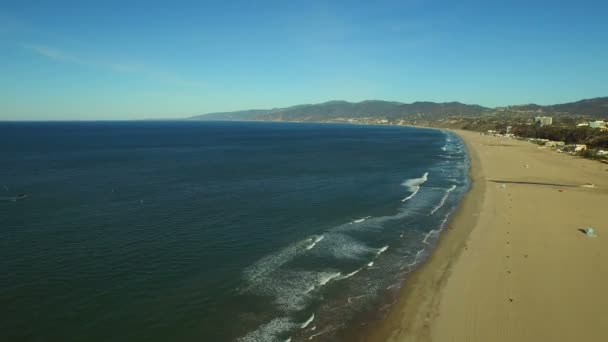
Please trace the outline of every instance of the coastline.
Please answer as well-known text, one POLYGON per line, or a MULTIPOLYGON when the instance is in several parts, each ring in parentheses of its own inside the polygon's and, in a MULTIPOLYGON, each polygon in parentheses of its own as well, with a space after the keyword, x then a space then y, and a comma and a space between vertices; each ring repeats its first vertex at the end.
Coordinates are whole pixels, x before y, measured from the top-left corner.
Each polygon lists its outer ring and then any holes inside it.
POLYGON ((386 341, 430 341, 430 322, 437 313, 437 296, 435 296, 446 282, 453 262, 464 249, 465 243, 477 220, 477 216, 470 215, 480 210, 485 190, 485 184, 478 154, 458 132, 450 131, 460 137, 465 144, 469 158, 469 164, 468 177, 470 182, 469 189, 464 195, 458 208, 451 216, 434 249, 428 259, 409 275, 404 285, 400 290, 395 303, 384 320, 373 322, 361 332, 356 340, 360 341, 381 342, 386 341))
POLYGON ((486 136, 466 131, 453 131, 464 141, 469 154, 471 186, 442 234, 434 251, 424 264, 412 273, 400 291, 396 302, 384 320, 373 322, 357 337, 357 341, 539 341, 604 340, 608 335, 608 329, 602 322, 608 322, 608 314, 600 310, 608 306, 608 298, 601 289, 608 281, 608 266, 600 261, 608 259, 608 247, 601 235, 608 235, 602 215, 602 203, 608 203, 608 174, 600 163, 544 151, 529 143, 486 136), (587 226, 595 227, 600 237, 588 238, 578 230, 587 226), (595 187, 583 187, 584 183, 594 183, 595 187))

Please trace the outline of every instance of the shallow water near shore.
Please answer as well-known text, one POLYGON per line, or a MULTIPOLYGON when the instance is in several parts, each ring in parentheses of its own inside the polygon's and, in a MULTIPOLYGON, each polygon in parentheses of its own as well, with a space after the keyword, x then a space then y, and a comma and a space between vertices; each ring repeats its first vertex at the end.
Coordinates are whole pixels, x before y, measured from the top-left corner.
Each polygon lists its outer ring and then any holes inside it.
POLYGON ((425 259, 468 186, 466 151, 460 139, 448 132, 405 127, 326 124, 190 122, 107 122, 103 123, 1 123, 0 197, 9 198, 28 193, 28 199, 0 202, 0 246, 4 256, 0 261, 0 302, 10 316, 0 321, 0 327, 8 340, 73 339, 128 341, 202 340, 207 341, 336 341, 355 319, 386 310, 409 273, 425 259))

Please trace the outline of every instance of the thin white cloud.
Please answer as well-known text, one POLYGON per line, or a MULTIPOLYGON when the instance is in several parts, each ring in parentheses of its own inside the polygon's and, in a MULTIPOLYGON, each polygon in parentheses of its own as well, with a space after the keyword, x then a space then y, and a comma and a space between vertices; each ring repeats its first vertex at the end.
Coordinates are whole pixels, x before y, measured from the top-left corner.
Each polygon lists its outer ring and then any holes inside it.
POLYGON ((159 70, 135 63, 110 62, 99 60, 94 58, 78 56, 65 50, 45 45, 33 44, 22 44, 23 48, 35 54, 54 61, 76 64, 90 67, 99 68, 115 72, 124 73, 135 73, 152 78, 160 82, 176 84, 197 87, 204 87, 207 85, 203 82, 186 79, 176 73, 172 72, 159 70))
POLYGON ((47 58, 52 60, 66 62, 74 63, 84 65, 93 65, 93 64, 84 59, 76 57, 70 54, 63 50, 52 47, 42 45, 30 44, 23 44, 22 46, 26 49, 36 54, 47 58))

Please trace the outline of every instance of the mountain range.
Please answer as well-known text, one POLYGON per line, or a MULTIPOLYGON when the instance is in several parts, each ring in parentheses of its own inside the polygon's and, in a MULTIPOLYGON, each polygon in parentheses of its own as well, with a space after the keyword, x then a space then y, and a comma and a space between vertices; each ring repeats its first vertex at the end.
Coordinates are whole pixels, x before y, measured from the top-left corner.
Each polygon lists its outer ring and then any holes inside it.
POLYGON ((356 118, 385 118, 389 119, 402 118, 422 118, 429 120, 451 117, 477 117, 499 113, 522 112, 532 115, 550 114, 555 115, 581 115, 602 118, 608 117, 608 97, 601 97, 568 103, 544 106, 533 104, 520 105, 496 108, 489 108, 478 105, 455 102, 436 103, 432 102, 422 102, 406 103, 376 100, 371 100, 355 103, 344 101, 330 101, 325 103, 300 105, 284 108, 247 110, 240 111, 211 113, 195 116, 189 119, 194 120, 261 121, 326 121, 356 118))

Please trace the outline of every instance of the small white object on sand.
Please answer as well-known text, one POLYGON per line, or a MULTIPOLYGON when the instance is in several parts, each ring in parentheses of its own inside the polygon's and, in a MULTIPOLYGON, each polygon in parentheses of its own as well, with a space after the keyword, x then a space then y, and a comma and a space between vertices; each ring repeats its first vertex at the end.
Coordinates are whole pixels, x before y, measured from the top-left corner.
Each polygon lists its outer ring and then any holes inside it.
POLYGON ((595 233, 594 229, 590 227, 588 227, 584 229, 585 232, 587 237, 597 237, 597 235, 595 233))

